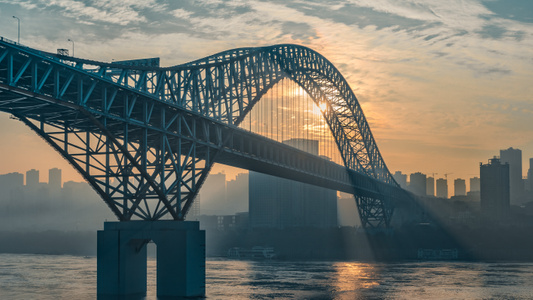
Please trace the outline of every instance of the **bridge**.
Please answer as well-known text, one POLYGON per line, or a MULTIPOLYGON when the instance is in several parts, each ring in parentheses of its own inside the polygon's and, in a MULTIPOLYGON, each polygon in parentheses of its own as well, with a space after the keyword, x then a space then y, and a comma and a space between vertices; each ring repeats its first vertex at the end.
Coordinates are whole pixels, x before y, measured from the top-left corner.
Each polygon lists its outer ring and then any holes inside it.
POLYGON ((48 143, 84 177, 123 224, 136 220, 147 222, 168 220, 183 221, 214 163, 220 163, 354 194, 362 225, 367 228, 385 228, 390 226, 395 203, 405 198, 406 194, 393 179, 379 151, 357 98, 340 72, 320 54, 306 47, 290 44, 229 50, 188 63, 171 67, 160 67, 158 59, 106 63, 36 50, 1 38, 0 43, 0 111, 8 113, 25 124, 48 143), (294 82, 309 95, 318 107, 332 135, 342 160, 342 165, 292 147, 240 127, 247 116, 268 92, 285 79, 294 82))

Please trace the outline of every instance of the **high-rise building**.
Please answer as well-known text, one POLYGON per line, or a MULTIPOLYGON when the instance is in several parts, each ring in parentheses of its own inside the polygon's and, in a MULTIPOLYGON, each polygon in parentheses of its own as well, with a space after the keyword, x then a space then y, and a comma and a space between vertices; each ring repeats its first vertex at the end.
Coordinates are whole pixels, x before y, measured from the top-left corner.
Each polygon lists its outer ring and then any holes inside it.
POLYGON ((12 173, 4 174, 0 175, 0 189, 1 193, 5 194, 14 189, 20 188, 23 186, 23 182, 24 178, 23 174, 16 172, 12 173))
POLYGON ((499 159, 495 157, 495 158, 489 160, 489 164, 484 164, 480 163, 480 179, 481 211, 487 216, 494 218, 500 218, 505 216, 508 214, 510 207, 510 180, 509 171, 510 167, 509 164, 502 164, 499 159))
POLYGON ((479 192, 480 190, 480 178, 478 177, 472 177, 474 178, 470 178, 470 192, 479 192))
POLYGON ((228 210, 226 194, 226 174, 222 173, 216 173, 214 174, 209 174, 205 182, 199 192, 201 200, 201 214, 210 215, 225 215, 229 214, 228 210))
POLYGON ((401 188, 406 189, 407 189, 407 174, 402 174, 402 172, 400 171, 396 171, 393 176, 393 177, 398 184, 399 184, 401 188))
POLYGON ((431 196, 435 196, 435 182, 434 177, 427 177, 426 182, 426 191, 427 195, 431 196))
POLYGON ((511 148, 504 150, 500 150, 500 161, 502 164, 509 163, 510 194, 511 204, 517 205, 521 204, 523 195, 523 189, 522 170, 522 151, 519 149, 515 149, 511 147, 511 148))
POLYGON ((242 212, 248 212, 248 200, 249 190, 248 192, 249 174, 247 173, 239 173, 234 180, 231 180, 226 183, 228 209, 229 207, 230 211, 229 214, 233 215, 242 212))
POLYGON ((50 188, 53 189, 59 190, 62 186, 62 173, 61 169, 55 168, 53 168, 49 170, 49 179, 48 183, 50 188))
POLYGON ((525 202, 529 202, 533 201, 533 158, 529 158, 529 167, 527 175, 527 177, 524 181, 524 185, 525 193, 524 198, 525 202))
POLYGON ((426 175, 419 172, 414 173, 410 174, 410 177, 409 190, 413 193, 417 195, 424 196, 427 194, 426 189, 426 184, 427 186, 426 179, 426 175))
POLYGON ((533 158, 530 158, 529 161, 529 167, 527 175, 527 186, 529 191, 533 192, 533 158))
MULTIPOLYGON (((249 174, 249 223, 252 228, 276 228, 301 227, 312 227, 325 228, 337 226, 337 191, 263 174, 251 171, 249 174)), ((318 141, 302 139, 293 139, 285 142, 284 143, 311 153, 318 154, 318 141)))
POLYGON ((198 194, 195 198, 187 215, 187 220, 197 220, 198 218, 201 214, 201 196, 198 194))
POLYGON ((39 171, 34 169, 32 169, 26 172, 26 186, 31 187, 37 187, 39 184, 39 171))
POLYGON ((447 199, 448 197, 448 190, 447 179, 440 178, 436 180, 436 195, 437 197, 447 199))
POLYGON ((454 180, 454 195, 457 196, 465 196, 466 194, 466 183, 464 179, 458 178, 454 180))

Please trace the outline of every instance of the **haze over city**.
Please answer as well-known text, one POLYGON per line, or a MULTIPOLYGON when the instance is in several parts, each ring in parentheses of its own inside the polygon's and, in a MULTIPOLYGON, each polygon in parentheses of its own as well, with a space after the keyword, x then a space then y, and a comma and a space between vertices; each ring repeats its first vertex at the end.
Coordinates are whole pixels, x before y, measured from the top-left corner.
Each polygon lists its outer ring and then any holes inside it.
POLYGON ((531 299, 533 276, 533 84, 533 4, 532 0, 185 0, 0 0, 0 285, 0 298, 5 299, 380 299, 531 299))
MULTIPOLYGON (((440 177, 452 172, 449 178, 469 178, 479 174, 479 162, 485 162, 502 149, 513 147, 523 149, 523 170, 528 170, 528 158, 533 156, 533 88, 530 83, 533 73, 533 34, 532 3, 526 0, 500 1, 339 1, 128 1, 124 2, 63 0, 59 1, 0 1, 0 21, 1 35, 12 40, 17 40, 17 17, 21 20, 20 43, 53 53, 58 48, 70 49, 78 57, 107 61, 152 57, 160 57, 162 67, 180 64, 231 48, 287 43, 304 45, 318 51, 331 61, 346 78, 361 104, 382 155, 391 171, 400 170, 407 174, 418 171, 440 177)), ((24 172, 32 168, 44 170, 60 166, 65 180, 82 181, 81 177, 54 151, 20 122, 9 119, 9 114, 0 114, 1 159, 0 173, 24 172)), ((215 171, 225 170, 230 179, 237 171, 225 167, 216 166, 215 171)))

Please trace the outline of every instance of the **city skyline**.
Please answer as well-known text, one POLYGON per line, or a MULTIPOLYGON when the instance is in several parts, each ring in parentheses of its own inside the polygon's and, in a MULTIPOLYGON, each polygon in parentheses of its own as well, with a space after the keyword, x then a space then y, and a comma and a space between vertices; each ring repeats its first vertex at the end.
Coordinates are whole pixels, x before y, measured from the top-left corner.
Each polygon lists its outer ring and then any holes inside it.
MULTIPOLYGON (((0 177, 5 176, 20 175, 20 180, 24 186, 39 184, 49 184, 62 187, 66 183, 88 183, 84 180, 79 181, 71 180, 62 180, 62 174, 63 170, 53 166, 48 172, 40 172, 45 170, 41 170, 33 168, 22 172, 18 172, 0 173, 0 177), (29 173, 36 177, 31 184, 28 184, 27 177, 29 173), (50 181, 50 176, 51 172, 55 172, 55 178, 50 181), (41 175, 47 174, 45 178, 41 175)), ((425 175, 429 181, 430 177, 433 182, 433 196, 438 197, 435 193, 437 185, 436 180, 447 180, 448 184, 448 195, 453 197, 455 186, 453 181, 462 180, 465 185, 466 191, 479 191, 479 174, 475 176, 467 178, 452 178, 448 179, 437 177, 433 177, 428 174, 418 172, 407 174, 400 171, 396 171, 393 176, 399 185, 409 191, 413 181, 406 179, 413 175, 425 175), (398 176, 405 176, 404 180, 398 177, 398 176)), ((219 181, 219 177, 223 178, 223 182, 227 185, 248 177, 249 172, 245 170, 235 168, 238 172, 229 176, 223 170, 220 172, 212 172, 205 184, 207 188, 201 189, 198 195, 199 199, 207 196, 209 198, 218 197, 218 193, 220 189, 218 186, 221 183, 213 183, 219 181)), ((208 207, 209 211, 218 210, 224 201, 215 205, 217 207, 208 207)), ((430 181, 425 182, 428 196, 431 196, 430 189, 430 181)), ((529 168, 524 174, 531 173, 529 168)), ((426 193, 415 193, 416 194, 426 195, 426 193)), ((415 185, 421 185, 417 181, 415 185)), ((489 161, 493 158, 488 158, 489 161)), ((498 156, 494 156, 496 159, 498 156)), ((443 198, 449 198, 448 196, 443 198)))
MULTIPOLYGON (((472 189, 472 179, 477 179, 478 181, 481 173, 473 174, 468 174, 471 175, 466 177, 450 176, 454 173, 445 174, 441 176, 434 176, 439 173, 428 173, 420 172, 406 173, 402 170, 396 170, 391 172, 391 173, 397 182, 402 188, 407 189, 408 187, 405 183, 409 184, 412 182, 406 179, 411 175, 416 174, 424 175, 428 178, 433 178, 433 192, 436 192, 437 180, 448 180, 448 196, 454 196, 454 180, 464 180, 465 182, 466 191, 476 191, 478 190, 479 181, 477 183, 473 190, 472 189), (405 180, 399 179, 398 175, 406 176, 405 180)), ((236 180, 241 175, 249 175, 247 170, 221 165, 215 165, 211 174, 215 177, 219 175, 224 175, 225 181, 228 182, 236 180)), ((26 176, 28 172, 37 171, 39 180, 39 183, 49 183, 49 172, 53 170, 58 170, 60 179, 63 177, 62 172, 64 170, 56 166, 52 166, 48 169, 42 169, 42 171, 50 171, 40 173, 41 169, 31 167, 31 169, 8 172, 0 172, 0 176, 14 173, 18 173, 23 176, 24 185, 26 185, 26 176)), ((528 159, 522 159, 528 163, 527 167, 522 170, 522 176, 523 180, 529 179, 533 164, 530 165, 529 162, 532 158, 528 159)), ((87 182, 80 175, 79 178, 73 178, 61 179, 61 183, 69 182, 87 182)), ((487 157, 485 161, 495 158, 501 157, 497 155, 493 155, 492 157, 487 157)), ((201 190, 200 194, 205 193, 205 190, 201 190)), ((510 150, 508 149, 503 149, 499 151, 510 150)), ((429 188, 429 181, 427 184, 427 188, 429 188)), ((519 151, 521 149, 513 149, 519 151)))
POLYGON ((0 112, 0 176, 0 263, 2 270, 0 294, 16 299, 30 297, 95 299, 112 297, 249 299, 282 297, 299 299, 376 298, 527 298, 531 291, 533 246, 533 180, 533 0, 174 0, 0 0, 0 112), (465 277, 475 279, 464 290, 465 277))
MULTIPOLYGON (((444 4, 432 1, 340 1, 329 4, 320 2, 198 1, 194 2, 130 1, 126 3, 85 3, 69 0, 54 2, 28 0, 15 3, 6 2, 0 3, 0 15, 17 16, 21 21, 21 44, 52 52, 58 48, 73 49, 75 43, 76 56, 105 61, 161 56, 162 66, 179 64, 231 48, 286 43, 301 44, 317 50, 334 63, 346 78, 359 99, 381 152, 391 172, 398 170, 408 173, 420 172, 443 174, 453 172, 453 177, 468 178, 478 173, 478 164, 493 156, 498 150, 510 147, 523 149, 525 170, 528 157, 533 157, 533 105, 531 99, 533 88, 529 83, 532 76, 533 29, 530 2, 514 0, 510 6, 497 1, 463 1, 444 4)), ((81 180, 62 158, 18 121, 10 120, 8 114, 0 114, 0 126, 5 129, 0 132, 0 139, 11 142, 0 145, 3 156, 0 173, 26 170, 31 168, 48 169, 53 166, 63 169, 65 180, 81 180)), ((1 35, 16 41, 17 33, 16 19, 6 17, 0 19, 1 35)))

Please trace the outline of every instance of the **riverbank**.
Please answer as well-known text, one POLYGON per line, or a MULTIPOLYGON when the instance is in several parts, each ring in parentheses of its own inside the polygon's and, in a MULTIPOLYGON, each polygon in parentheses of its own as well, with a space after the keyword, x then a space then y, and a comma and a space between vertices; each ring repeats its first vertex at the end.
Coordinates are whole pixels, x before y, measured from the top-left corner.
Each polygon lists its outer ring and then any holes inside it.
MULTIPOLYGON (((235 247, 250 249, 256 246, 273 247, 277 258, 283 260, 329 260, 392 261, 419 260, 419 249, 432 250, 457 250, 457 259, 464 261, 516 261, 533 262, 533 239, 530 238, 533 228, 498 227, 494 226, 472 228, 466 227, 453 227, 445 229, 427 225, 406 226, 392 231, 370 233, 351 227, 324 229, 307 228, 248 230, 219 231, 215 229, 206 229, 206 256, 211 257, 225 257, 229 249, 235 247)), ((68 254, 73 255, 96 256, 96 231, 49 231, 0 231, 0 253, 68 254)))

